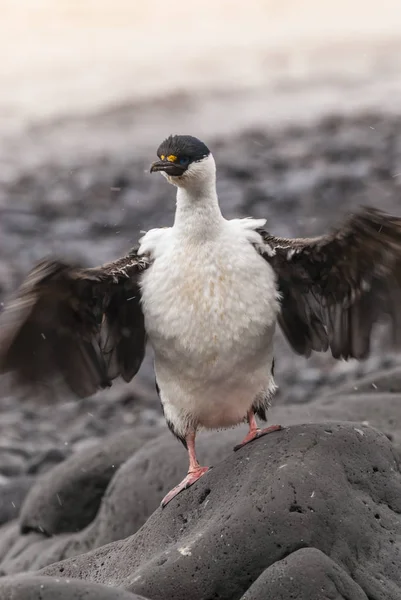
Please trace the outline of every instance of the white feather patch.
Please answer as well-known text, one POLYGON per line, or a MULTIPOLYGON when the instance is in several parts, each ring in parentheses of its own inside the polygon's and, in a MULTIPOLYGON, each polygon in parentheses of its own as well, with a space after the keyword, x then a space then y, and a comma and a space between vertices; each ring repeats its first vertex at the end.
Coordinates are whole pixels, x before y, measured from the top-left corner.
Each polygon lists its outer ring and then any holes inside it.
POLYGON ((138 255, 149 255, 153 257, 157 257, 158 253, 163 252, 164 246, 164 242, 166 242, 171 232, 171 228, 156 228, 150 230, 143 236, 139 239, 140 246, 138 250, 138 255))
MULTIPOLYGON (((279 306, 279 297, 272 268, 254 248, 263 241, 256 229, 264 225, 265 220, 241 219, 220 221, 218 234, 201 243, 194 243, 194 236, 200 224, 198 218, 183 231, 177 232, 174 227, 164 236, 165 229, 157 233, 149 232, 141 244, 156 257, 151 267, 142 274, 142 299, 147 333, 155 352, 155 369, 166 418, 172 422, 177 433, 185 435, 191 423, 208 428, 231 426, 243 421, 250 407, 258 395, 272 393, 275 387, 271 373, 272 339, 279 306)), ((194 214, 189 210, 188 219, 194 214)))

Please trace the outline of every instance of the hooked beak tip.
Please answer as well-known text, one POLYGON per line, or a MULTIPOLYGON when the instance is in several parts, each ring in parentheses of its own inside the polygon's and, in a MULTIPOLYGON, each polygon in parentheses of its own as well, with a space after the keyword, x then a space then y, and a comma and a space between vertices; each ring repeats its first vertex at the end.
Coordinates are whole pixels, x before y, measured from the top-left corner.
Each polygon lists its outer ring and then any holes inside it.
POLYGON ((184 170, 181 166, 169 162, 163 161, 157 161, 151 164, 150 173, 159 172, 164 172, 169 175, 174 176, 181 176, 184 170))

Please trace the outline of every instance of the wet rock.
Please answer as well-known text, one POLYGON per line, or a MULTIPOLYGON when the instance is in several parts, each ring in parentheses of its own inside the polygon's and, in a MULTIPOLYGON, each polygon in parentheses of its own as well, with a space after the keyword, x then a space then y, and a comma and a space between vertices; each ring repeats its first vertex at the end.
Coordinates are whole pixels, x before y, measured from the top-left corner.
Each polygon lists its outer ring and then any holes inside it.
POLYGON ((102 585, 90 583, 72 579, 66 581, 56 578, 28 576, 30 577, 14 577, 0 578, 0 596, 2 600, 115 600, 146 600, 144 597, 121 590, 102 585))
POLYGON ((69 578, 73 576, 86 580, 114 585, 156 600, 171 598, 175 600, 231 599, 243 596, 266 569, 303 548, 315 548, 339 566, 354 582, 354 599, 359 586, 368 598, 399 600, 401 585, 400 559, 401 543, 401 477, 398 456, 387 437, 365 425, 331 424, 294 426, 252 442, 220 463, 193 486, 174 499, 164 510, 158 509, 134 536, 109 544, 91 552, 47 567, 40 574, 69 578))

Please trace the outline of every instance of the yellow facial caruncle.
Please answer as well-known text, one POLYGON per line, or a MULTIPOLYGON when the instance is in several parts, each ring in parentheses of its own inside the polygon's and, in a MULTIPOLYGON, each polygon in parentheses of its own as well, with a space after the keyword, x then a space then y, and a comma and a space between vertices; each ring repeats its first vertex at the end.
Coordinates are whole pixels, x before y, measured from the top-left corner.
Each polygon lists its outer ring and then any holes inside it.
POLYGON ((165 155, 162 154, 160 157, 162 161, 163 160, 165 159, 165 155))
POLYGON ((172 162, 178 161, 177 160, 177 156, 173 155, 169 155, 168 157, 167 155, 167 161, 172 162))

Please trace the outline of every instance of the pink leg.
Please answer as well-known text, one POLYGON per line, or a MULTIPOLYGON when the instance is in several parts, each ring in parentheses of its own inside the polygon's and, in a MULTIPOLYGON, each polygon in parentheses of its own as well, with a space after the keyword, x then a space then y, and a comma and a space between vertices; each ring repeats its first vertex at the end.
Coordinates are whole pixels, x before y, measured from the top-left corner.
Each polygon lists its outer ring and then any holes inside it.
POLYGON ((248 443, 262 436, 275 431, 280 431, 283 427, 280 425, 273 425, 263 429, 258 428, 254 413, 251 409, 248 414, 249 431, 242 442, 234 447, 235 452, 248 443))
POLYGON ((195 450, 195 432, 191 432, 186 437, 189 459, 189 467, 187 476, 164 497, 161 504, 163 508, 178 494, 183 490, 188 488, 208 471, 210 467, 201 467, 197 460, 195 450))

